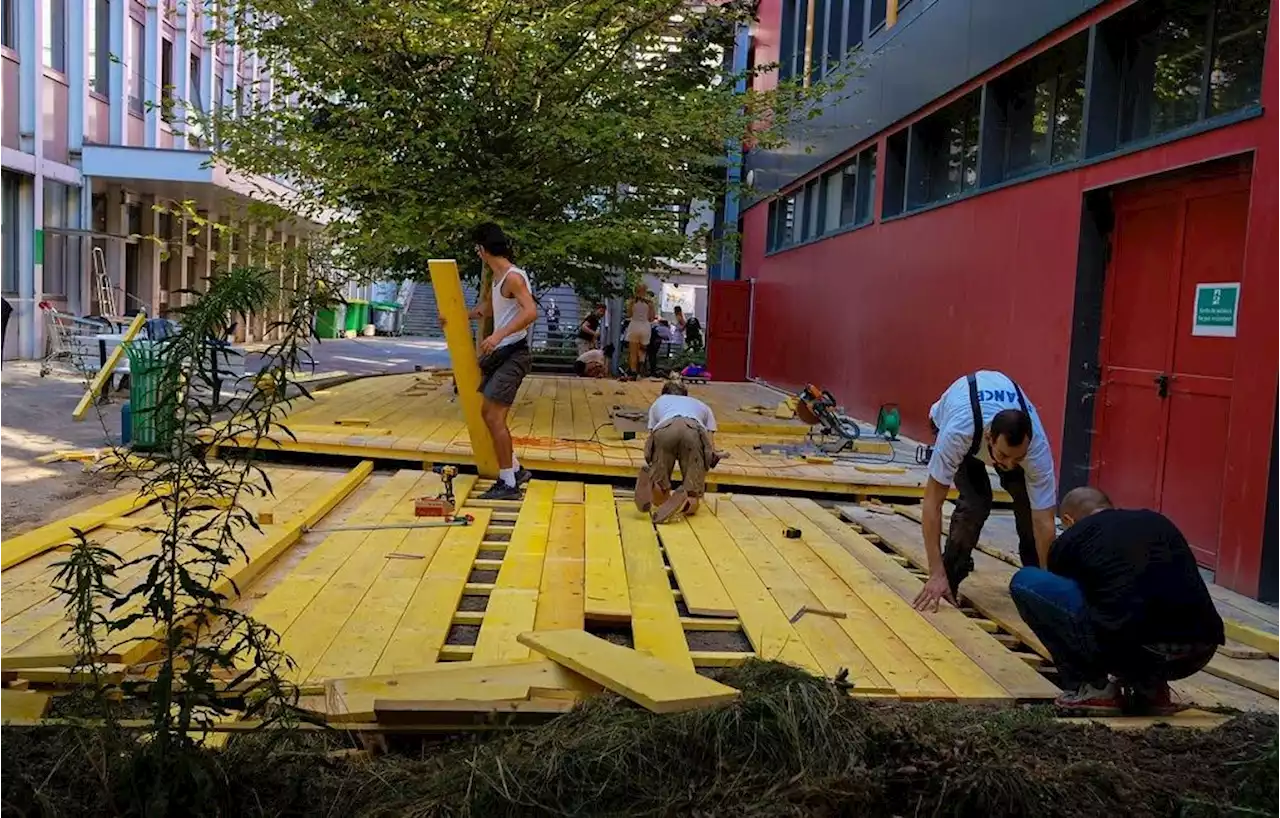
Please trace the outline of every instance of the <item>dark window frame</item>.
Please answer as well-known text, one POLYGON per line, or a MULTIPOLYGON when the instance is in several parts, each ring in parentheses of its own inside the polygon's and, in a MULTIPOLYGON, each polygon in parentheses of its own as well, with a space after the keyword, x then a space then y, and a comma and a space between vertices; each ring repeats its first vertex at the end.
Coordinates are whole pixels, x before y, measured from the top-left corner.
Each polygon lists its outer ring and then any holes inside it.
POLYGON ((145 114, 146 89, 146 47, 147 27, 145 22, 129 16, 127 18, 129 62, 128 69, 129 73, 128 108, 133 114, 145 114))
POLYGON ((45 16, 45 30, 43 34, 45 41, 42 45, 42 65, 51 70, 65 74, 67 66, 68 45, 67 0, 42 0, 43 9, 45 16))
POLYGON ((7 295, 17 295, 21 286, 19 267, 19 259, 21 211, 21 201, 23 178, 17 172, 6 169, 0 175, 0 260, 3 264, 2 280, 0 280, 0 290, 7 295))
POLYGON ((90 26, 92 30, 89 46, 92 50, 88 56, 89 79, 91 92, 109 98, 110 68, 111 59, 110 50, 110 15, 111 0, 94 0, 90 26))
POLYGON ((991 173, 985 173, 979 185, 995 183, 1042 171, 1046 168, 1075 161, 1083 156, 1084 138, 1084 97, 1089 56, 1087 31, 1081 33, 1011 69, 988 83, 991 110, 984 113, 988 120, 982 124, 983 130, 990 129, 991 141, 983 148, 990 150, 991 173), (1042 116, 1045 122, 1044 136, 1036 140, 1035 122, 1042 116), (1066 155, 1067 140, 1071 138, 1071 121, 1074 121, 1074 148, 1066 155), (1044 112, 1037 104, 1046 87, 1048 96, 1044 112), (1036 157, 1036 144, 1043 142, 1041 155, 1036 157), (1078 109, 1072 102, 1072 95, 1078 95, 1078 109))
POLYGON ((2 6, 0 6, 0 45, 12 49, 16 49, 18 19, 17 14, 17 0, 2 0, 2 6))

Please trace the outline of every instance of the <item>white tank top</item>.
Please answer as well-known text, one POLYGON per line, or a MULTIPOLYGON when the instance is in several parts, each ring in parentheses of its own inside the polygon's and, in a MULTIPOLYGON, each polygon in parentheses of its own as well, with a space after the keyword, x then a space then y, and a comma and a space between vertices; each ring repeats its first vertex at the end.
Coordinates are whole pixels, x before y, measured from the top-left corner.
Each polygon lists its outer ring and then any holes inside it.
MULTIPOLYGON (((520 306, 517 299, 505 297, 502 293, 502 285, 508 276, 515 274, 524 280, 526 287, 530 286, 528 276, 523 270, 513 265, 508 270, 501 278, 494 281, 492 288, 492 305, 495 331, 501 329, 514 321, 520 312, 520 306)), ((525 339, 527 335, 527 328, 507 336, 498 344, 499 348, 513 344, 525 339)))
POLYGON ((650 319, 649 312, 649 306, 647 302, 641 301, 635 301, 633 304, 631 320, 633 323, 642 324, 648 323, 650 319))

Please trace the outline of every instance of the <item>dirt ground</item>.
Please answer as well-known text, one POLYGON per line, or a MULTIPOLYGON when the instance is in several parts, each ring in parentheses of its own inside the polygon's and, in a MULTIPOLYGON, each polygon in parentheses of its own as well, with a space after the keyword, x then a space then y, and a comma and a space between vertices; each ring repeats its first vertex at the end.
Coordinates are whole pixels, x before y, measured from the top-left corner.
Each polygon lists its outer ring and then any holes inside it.
POLYGON ((41 379, 38 362, 6 361, 0 371, 0 533, 7 538, 48 521, 94 506, 119 490, 111 475, 86 473, 80 463, 39 464, 35 459, 54 450, 96 448, 119 442, 123 394, 113 393, 111 401, 91 410, 80 423, 72 419, 72 412, 86 389, 83 379, 58 370, 41 379))

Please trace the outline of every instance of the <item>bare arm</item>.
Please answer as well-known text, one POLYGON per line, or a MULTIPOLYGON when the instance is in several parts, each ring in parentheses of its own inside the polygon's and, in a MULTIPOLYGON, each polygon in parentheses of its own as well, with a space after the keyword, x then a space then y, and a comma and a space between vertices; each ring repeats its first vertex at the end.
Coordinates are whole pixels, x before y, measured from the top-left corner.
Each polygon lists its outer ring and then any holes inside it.
POLYGON ((482 295, 478 297, 475 308, 470 311, 469 317, 474 320, 481 320, 492 316, 492 303, 491 299, 486 298, 482 295))
POLYGON ((1049 550, 1056 537, 1055 515, 1053 508, 1041 510, 1032 510, 1032 519, 1036 549, 1040 567, 1047 570, 1049 550))
POLYGON ((930 477, 927 480, 921 511, 924 544, 929 568, 929 578, 912 605, 918 610, 937 610, 941 599, 946 599, 954 603, 943 563, 941 545, 942 515, 942 506, 948 492, 947 486, 930 477))

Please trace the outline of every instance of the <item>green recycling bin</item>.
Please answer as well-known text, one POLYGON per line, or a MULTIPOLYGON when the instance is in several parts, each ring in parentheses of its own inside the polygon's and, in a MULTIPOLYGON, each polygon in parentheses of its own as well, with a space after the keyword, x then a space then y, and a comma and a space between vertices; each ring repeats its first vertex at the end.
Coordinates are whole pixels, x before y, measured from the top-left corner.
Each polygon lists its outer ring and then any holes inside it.
POLYGON ((365 326, 369 323, 370 311, 369 301, 356 299, 347 301, 346 308, 346 319, 345 330, 353 331, 358 335, 363 332, 365 326))
POLYGON ((170 383, 165 384, 166 364, 162 353, 164 342, 137 340, 125 344, 129 362, 131 439, 133 448, 140 450, 153 450, 166 447, 171 443, 178 423, 172 402, 176 397, 178 388, 176 368, 169 368, 170 383), (164 405, 166 396, 170 405, 164 405))
POLYGON ((334 339, 340 337, 342 333, 344 317, 343 306, 339 304, 332 307, 318 310, 316 314, 315 325, 316 336, 322 339, 334 339))

